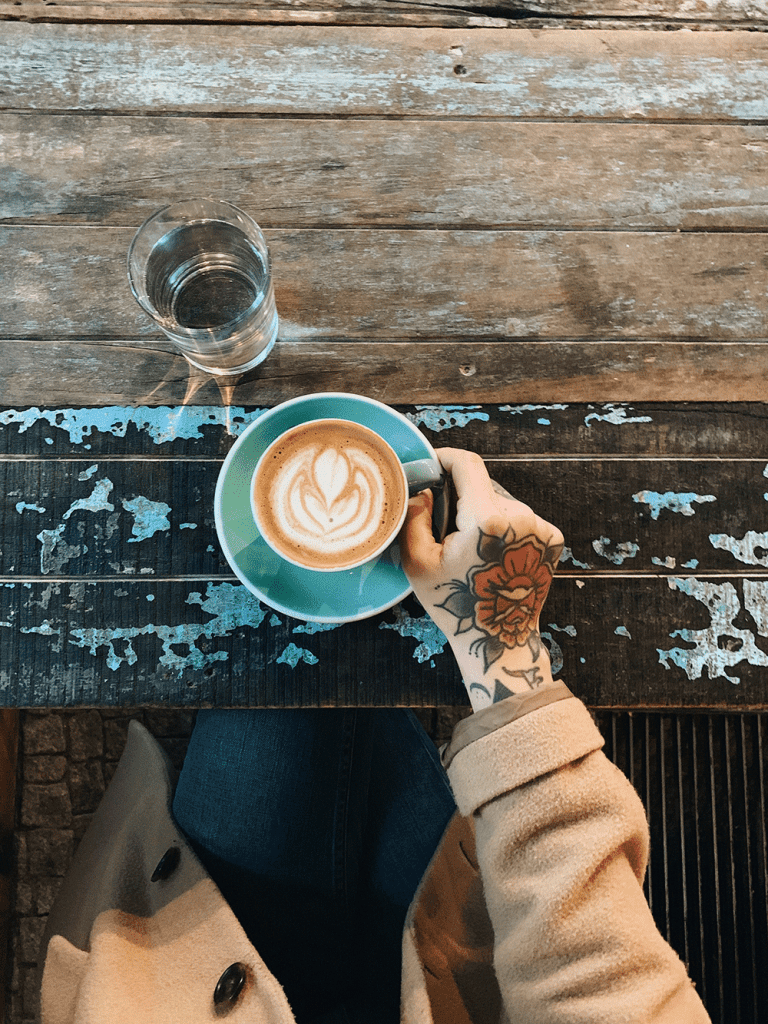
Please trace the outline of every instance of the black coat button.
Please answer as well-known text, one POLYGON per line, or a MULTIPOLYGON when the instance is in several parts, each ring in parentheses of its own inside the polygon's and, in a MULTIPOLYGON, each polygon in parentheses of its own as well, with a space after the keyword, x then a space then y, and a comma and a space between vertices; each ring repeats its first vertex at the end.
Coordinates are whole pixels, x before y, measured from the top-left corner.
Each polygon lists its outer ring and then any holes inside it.
POLYGON ((150 880, 154 882, 167 879, 175 870, 179 865, 181 853, 178 847, 173 846, 167 850, 156 866, 150 880))
POLYGON ((214 1004, 220 1007, 233 1006, 238 999, 247 979, 247 970, 246 965, 239 963, 232 963, 223 973, 217 983, 213 997, 214 1004))

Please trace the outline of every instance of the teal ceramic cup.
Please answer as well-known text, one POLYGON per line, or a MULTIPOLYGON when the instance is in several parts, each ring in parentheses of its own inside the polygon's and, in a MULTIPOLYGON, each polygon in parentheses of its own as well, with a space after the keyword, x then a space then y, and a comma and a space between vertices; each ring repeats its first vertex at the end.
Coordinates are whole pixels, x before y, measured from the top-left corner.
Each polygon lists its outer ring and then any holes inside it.
POLYGON ((325 419, 350 420, 372 429, 392 447, 402 464, 416 464, 406 467, 410 494, 431 485, 435 496, 434 531, 437 538, 445 537, 449 513, 448 482, 427 439, 409 419, 384 404, 362 396, 337 392, 307 395, 287 401, 262 414, 240 436, 228 454, 218 478, 215 495, 215 521, 220 543, 231 569, 252 594, 275 611, 301 620, 323 623, 342 623, 365 619, 391 608, 412 591, 401 566, 398 540, 394 540, 380 555, 355 568, 329 572, 307 569, 285 560, 261 537, 252 511, 251 488, 256 465, 267 448, 289 429, 311 421, 325 419))

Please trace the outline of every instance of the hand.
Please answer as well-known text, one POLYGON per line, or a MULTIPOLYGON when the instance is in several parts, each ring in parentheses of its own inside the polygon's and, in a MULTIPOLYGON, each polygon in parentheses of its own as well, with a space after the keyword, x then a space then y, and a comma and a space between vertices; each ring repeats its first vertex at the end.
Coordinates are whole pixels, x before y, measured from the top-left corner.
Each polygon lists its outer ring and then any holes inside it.
POLYGON ((447 448, 436 451, 441 464, 451 474, 458 498, 455 530, 439 545, 432 536, 431 523, 433 499, 430 490, 411 498, 400 540, 402 565, 418 599, 448 638, 458 662, 474 709, 536 687, 551 677, 549 657, 539 635, 539 618, 563 545, 563 534, 520 501, 497 494, 481 458, 474 453, 447 448))

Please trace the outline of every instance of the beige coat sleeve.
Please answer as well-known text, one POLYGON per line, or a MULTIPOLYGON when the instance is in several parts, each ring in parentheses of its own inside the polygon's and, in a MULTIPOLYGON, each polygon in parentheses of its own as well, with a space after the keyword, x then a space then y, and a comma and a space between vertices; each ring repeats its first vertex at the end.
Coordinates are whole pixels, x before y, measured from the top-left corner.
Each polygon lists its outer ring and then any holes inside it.
POLYGON ((648 850, 648 827, 641 801, 627 779, 602 753, 602 740, 585 706, 560 685, 563 689, 553 702, 515 716, 515 698, 488 709, 497 720, 483 725, 481 712, 467 719, 463 737, 455 735, 444 759, 460 812, 474 822, 477 860, 494 937, 494 968, 508 1021, 530 1024, 705 1024, 710 1020, 680 960, 658 932, 642 890, 648 850))

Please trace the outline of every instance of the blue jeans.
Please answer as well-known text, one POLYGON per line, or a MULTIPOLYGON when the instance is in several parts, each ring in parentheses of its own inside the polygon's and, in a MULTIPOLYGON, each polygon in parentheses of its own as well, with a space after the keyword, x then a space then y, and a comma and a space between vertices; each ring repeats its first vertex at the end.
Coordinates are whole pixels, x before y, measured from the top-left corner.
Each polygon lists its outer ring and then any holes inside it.
POLYGON ((200 710, 173 801, 173 815, 274 976, 282 985, 299 1024, 398 1024, 402 933, 407 910, 419 882, 456 807, 435 746, 411 711, 403 709, 302 709, 200 710))

